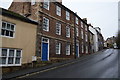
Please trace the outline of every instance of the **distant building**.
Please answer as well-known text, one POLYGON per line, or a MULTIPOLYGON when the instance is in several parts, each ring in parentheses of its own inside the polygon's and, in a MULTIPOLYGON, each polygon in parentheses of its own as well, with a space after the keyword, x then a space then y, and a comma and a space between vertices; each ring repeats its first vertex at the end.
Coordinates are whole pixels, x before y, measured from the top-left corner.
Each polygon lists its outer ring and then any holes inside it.
POLYGON ((101 33, 101 29, 99 27, 95 27, 97 33, 98 39, 98 51, 102 50, 104 47, 104 39, 101 33))
POLYGON ((109 48, 117 48, 116 39, 116 37, 114 35, 113 37, 107 38, 107 39, 104 43, 104 47, 109 48))
POLYGON ((94 43, 94 47, 93 45, 94 49, 94 52, 97 52, 98 50, 98 36, 96 31, 92 25, 91 26, 90 24, 89 29, 92 33, 93 35, 94 33, 93 37, 94 43))
POLYGON ((94 53, 95 52, 94 47, 94 34, 90 31, 89 30, 90 34, 89 33, 90 37, 89 40, 90 38, 90 45, 89 43, 90 47, 89 45, 90 50, 89 48, 90 52, 90 53, 94 53))
POLYGON ((95 52, 102 50, 104 46, 104 41, 103 37, 101 33, 101 29, 98 27, 94 28, 90 23, 89 29, 93 35, 94 43, 94 47, 93 45, 94 49, 93 47, 94 51, 95 52))

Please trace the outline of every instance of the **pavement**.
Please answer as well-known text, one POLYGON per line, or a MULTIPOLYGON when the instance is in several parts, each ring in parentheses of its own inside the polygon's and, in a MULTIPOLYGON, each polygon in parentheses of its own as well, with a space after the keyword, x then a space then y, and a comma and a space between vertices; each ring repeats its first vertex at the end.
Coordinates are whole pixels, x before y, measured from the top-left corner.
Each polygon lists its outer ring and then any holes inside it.
MULTIPOLYGON (((15 79, 28 77, 28 79, 30 75, 31 76, 46 72, 53 71, 51 70, 55 71, 53 70, 64 67, 70 65, 76 64, 80 62, 81 63, 87 60, 92 59, 92 56, 94 59, 95 56, 93 55, 99 55, 97 54, 102 53, 106 51, 105 49, 96 53, 90 54, 92 55, 88 55, 75 59, 70 59, 72 60, 65 61, 58 63, 54 63, 50 65, 42 67, 36 68, 29 68, 17 71, 10 73, 4 74, 2 75, 2 79, 15 79)), ((113 54, 111 54, 107 56, 101 59, 103 59, 103 60, 108 57, 112 55, 113 54)), ((91 61, 96 62, 94 60, 91 61)), ((56 72, 52 72, 55 73, 56 75, 56 72)), ((74 72, 73 74, 75 74, 74 72)), ((48 77, 50 77, 49 75, 48 77)), ((97 62, 97 59, 96 60, 97 62)))

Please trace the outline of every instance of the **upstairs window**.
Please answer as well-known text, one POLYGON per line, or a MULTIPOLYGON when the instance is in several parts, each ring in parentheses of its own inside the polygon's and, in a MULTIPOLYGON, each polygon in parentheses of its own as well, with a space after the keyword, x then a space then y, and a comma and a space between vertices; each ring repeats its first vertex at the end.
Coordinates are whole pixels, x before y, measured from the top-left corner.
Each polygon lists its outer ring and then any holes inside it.
POLYGON ((70 20, 70 14, 67 10, 66 13, 66 20, 70 20))
POLYGON ((81 30, 81 34, 82 40, 84 37, 84 33, 82 28, 81 30))
POLYGON ((7 37, 13 38, 15 33, 15 24, 10 23, 8 22, 2 21, 2 22, 1 35, 7 37))
POLYGON ((86 43, 88 41, 88 37, 86 32, 85 37, 86 35, 86 43))
POLYGON ((87 32, 87 25, 85 25, 85 29, 87 32))
POLYGON ((56 33, 57 35, 61 35, 61 24, 57 22, 56 25, 56 33))
POLYGON ((43 30, 45 31, 49 31, 49 19, 44 17, 43 20, 43 30))
POLYGON ((59 16, 61 16, 61 7, 57 6, 56 7, 56 14, 59 16))
POLYGON ((49 10, 49 6, 50 4, 49 0, 44 0, 43 7, 44 8, 48 10, 49 10))
POLYGON ((78 18, 76 16, 76 24, 78 24, 78 18))
POLYGON ((66 26, 66 37, 70 37, 70 27, 66 26))
POLYGON ((76 35, 78 38, 79 35, 79 31, 77 26, 76 28, 76 35))
POLYGON ((81 22, 81 26, 83 29, 83 22, 81 22))

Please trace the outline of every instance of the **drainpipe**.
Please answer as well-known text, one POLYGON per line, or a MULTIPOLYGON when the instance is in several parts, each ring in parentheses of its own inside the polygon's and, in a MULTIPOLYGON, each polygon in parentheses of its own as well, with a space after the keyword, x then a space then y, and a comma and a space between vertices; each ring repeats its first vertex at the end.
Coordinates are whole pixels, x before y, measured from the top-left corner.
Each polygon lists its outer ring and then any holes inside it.
POLYGON ((77 58, 76 47, 76 28, 75 19, 76 17, 74 15, 74 51, 75 55, 74 58, 76 59, 77 58))

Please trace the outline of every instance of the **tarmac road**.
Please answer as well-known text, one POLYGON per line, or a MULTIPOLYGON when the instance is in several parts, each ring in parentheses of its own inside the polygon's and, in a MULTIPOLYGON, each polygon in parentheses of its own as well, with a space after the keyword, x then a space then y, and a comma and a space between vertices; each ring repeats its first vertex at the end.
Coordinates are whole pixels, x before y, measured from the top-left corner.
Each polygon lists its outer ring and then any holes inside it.
POLYGON ((75 63, 62 67, 50 70, 44 72, 44 71, 40 73, 33 75, 25 77, 27 78, 117 78, 119 77, 120 79, 119 71, 120 73, 119 67, 120 69, 120 58, 119 54, 120 56, 120 51, 119 51, 116 49, 109 49, 105 50, 102 52, 101 53, 90 56, 88 58, 81 61, 79 61, 75 63))

